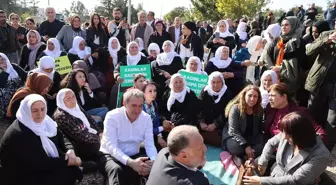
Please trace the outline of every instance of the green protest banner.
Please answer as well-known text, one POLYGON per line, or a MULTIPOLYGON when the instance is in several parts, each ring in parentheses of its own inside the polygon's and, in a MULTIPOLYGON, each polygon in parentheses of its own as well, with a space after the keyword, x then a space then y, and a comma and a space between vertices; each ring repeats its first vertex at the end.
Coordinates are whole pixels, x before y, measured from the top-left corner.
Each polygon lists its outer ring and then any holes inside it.
POLYGON ((145 64, 147 65, 143 65, 125 66, 120 66, 120 77, 125 80, 124 81, 121 85, 121 87, 129 87, 133 86, 133 81, 134 75, 139 74, 143 74, 146 78, 147 80, 151 80, 151 68, 149 64, 145 64))
POLYGON ((203 88, 207 85, 208 81, 208 77, 209 76, 200 74, 192 73, 180 70, 180 72, 179 72, 185 79, 187 83, 186 86, 188 87, 195 92, 196 96, 199 96, 203 88))
MULTIPOLYGON (((59 57, 53 60, 55 60, 55 70, 61 75, 66 74, 72 71, 72 66, 67 56, 63 56, 59 57)), ((39 61, 37 63, 39 66, 39 61)))

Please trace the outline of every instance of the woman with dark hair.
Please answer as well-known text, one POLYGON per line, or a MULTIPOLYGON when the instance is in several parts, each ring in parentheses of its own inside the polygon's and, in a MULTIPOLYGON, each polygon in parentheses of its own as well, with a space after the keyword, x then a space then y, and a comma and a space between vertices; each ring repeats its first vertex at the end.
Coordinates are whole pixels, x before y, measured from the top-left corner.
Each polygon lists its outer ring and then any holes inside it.
POLYGON ((287 85, 283 83, 279 83, 271 86, 269 93, 269 104, 264 111, 265 115, 264 128, 264 132, 267 140, 268 139, 280 133, 279 126, 281 120, 286 114, 297 111, 305 113, 314 124, 314 127, 317 134, 320 135, 323 140, 326 141, 326 134, 322 127, 321 127, 310 117, 307 109, 303 107, 299 107, 293 100, 290 92, 287 85))
POLYGON ((91 48, 92 51, 96 51, 100 49, 101 48, 109 46, 107 42, 109 37, 106 29, 104 28, 99 15, 100 14, 94 13, 90 16, 90 24, 88 28, 86 30, 86 41, 87 45, 91 48))
POLYGON ((162 47, 164 52, 158 55, 156 60, 151 63, 152 72, 153 80, 157 85, 158 95, 160 98, 167 89, 168 88, 166 84, 167 80, 169 80, 173 74, 177 73, 180 69, 183 69, 183 64, 181 58, 174 50, 174 44, 170 41, 165 41, 162 47))
POLYGON ((232 154, 243 159, 247 155, 247 159, 252 158, 256 158, 261 154, 263 147, 263 125, 262 121, 263 115, 263 110, 261 106, 261 95, 258 87, 253 85, 249 85, 242 90, 236 98, 231 101, 228 105, 225 110, 225 114, 228 118, 228 122, 225 126, 223 131, 222 144, 222 148, 229 151, 232 154))
POLYGON ((56 37, 60 42, 60 43, 64 50, 68 52, 73 46, 73 41, 76 36, 82 37, 84 40, 86 37, 86 32, 81 29, 81 21, 79 16, 78 15, 74 15, 70 17, 70 25, 64 25, 60 31, 58 33, 56 37))
POLYGON ((17 90, 10 100, 8 107, 7 116, 11 119, 9 120, 14 121, 16 118, 16 113, 19 107, 22 100, 27 96, 31 94, 38 94, 43 96, 46 97, 49 91, 52 86, 52 82, 53 82, 49 77, 48 75, 41 73, 37 73, 31 72, 33 73, 29 73, 24 87, 17 90))
POLYGON ((148 47, 151 43, 155 43, 158 44, 159 48, 160 48, 160 52, 163 52, 163 43, 166 41, 171 41, 171 36, 166 30, 165 25, 164 25, 162 20, 156 20, 155 22, 155 26, 156 30, 150 35, 148 43, 148 47))
POLYGON ((190 57, 195 56, 200 57, 198 58, 203 59, 204 51, 204 50, 201 38, 196 34, 197 28, 195 23, 188 21, 189 22, 185 22, 182 26, 182 35, 178 41, 177 40, 176 50, 175 48, 176 51, 180 56, 185 65, 186 61, 187 62, 190 57))
POLYGON ((36 30, 36 27, 34 19, 30 17, 28 17, 27 19, 26 17, 25 24, 26 30, 26 34, 31 30, 36 30))
POLYGON ((75 69, 67 75, 67 76, 62 82, 62 86, 70 89, 75 93, 78 104, 86 111, 91 115, 96 116, 97 116, 101 119, 97 119, 96 121, 100 121, 104 120, 105 116, 108 111, 109 110, 105 107, 99 107, 97 100, 87 81, 88 79, 84 70, 80 69, 75 69))
POLYGON ((333 159, 328 149, 324 145, 320 137, 315 134, 313 123, 305 114, 298 112, 292 112, 281 119, 279 126, 281 133, 276 135, 267 142, 261 156, 258 160, 258 168, 261 172, 263 174, 268 164, 269 160, 273 158, 274 152, 277 149, 276 158, 276 163, 273 165, 270 176, 263 177, 255 176, 249 177, 245 176, 243 182, 250 185, 265 184, 274 185, 272 184, 282 185, 307 184, 316 185, 318 184, 320 175, 324 172, 333 159))
POLYGON ((47 105, 45 99, 41 96, 37 94, 30 94, 23 99, 16 115, 16 119, 7 130, 1 140, 0 151, 0 159, 2 168, 1 175, 1 180, 2 184, 13 185, 29 184, 40 185, 73 185, 77 180, 81 180, 83 176, 79 167, 81 166, 81 159, 76 156, 69 143, 66 143, 61 133, 57 128, 57 123, 52 120, 47 114, 47 105))
POLYGON ((201 102, 202 107, 201 108, 201 112, 198 117, 199 123, 198 127, 200 128, 200 132, 204 139, 205 143, 215 146, 221 147, 222 135, 222 131, 226 120, 225 115, 223 111, 229 102, 231 100, 232 96, 230 91, 226 85, 223 75, 219 72, 213 72, 209 77, 208 83, 201 92, 199 98, 201 102))
POLYGON ((40 33, 34 30, 30 30, 27 34, 27 39, 28 43, 27 44, 23 46, 21 56, 19 63, 20 67, 26 70, 27 71, 34 69, 37 65, 36 61, 37 63, 38 58, 42 52, 46 49, 46 45, 45 44, 41 42, 41 38, 40 33))

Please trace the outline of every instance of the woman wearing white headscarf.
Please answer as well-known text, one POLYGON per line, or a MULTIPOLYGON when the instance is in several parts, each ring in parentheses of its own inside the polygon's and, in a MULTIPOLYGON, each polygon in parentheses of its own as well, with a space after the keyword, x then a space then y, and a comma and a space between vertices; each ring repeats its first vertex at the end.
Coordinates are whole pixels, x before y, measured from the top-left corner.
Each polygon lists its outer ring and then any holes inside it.
POLYGON ((232 94, 226 85, 223 75, 219 72, 216 71, 209 75, 208 84, 201 92, 200 97, 202 108, 201 114, 199 116, 199 126, 202 135, 206 143, 216 146, 221 147, 221 138, 222 134, 221 133, 225 123, 225 115, 224 110, 226 106, 232 98, 232 94))
POLYGON ((64 146, 71 147, 70 143, 65 145, 62 134, 58 131, 56 122, 55 122, 46 114, 47 108, 45 100, 42 96, 36 94, 32 94, 25 97, 21 103, 16 115, 17 120, 15 120, 7 130, 1 141, 2 145, 0 147, 0 158, 2 169, 2 177, 1 179, 3 184, 22 185, 20 184, 49 185, 58 185, 62 184, 67 185, 72 185, 78 180, 82 180, 82 171, 77 167, 81 166, 81 159, 75 155, 74 151, 64 146))
POLYGON ((235 42, 237 46, 236 50, 238 51, 241 47, 245 47, 246 44, 249 39, 248 33, 246 32, 247 28, 247 23, 246 23, 242 21, 238 24, 238 25, 237 29, 234 35, 235 37, 235 42))
POLYGON ((56 38, 51 38, 49 39, 48 39, 47 43, 47 47, 41 54, 39 58, 43 57, 44 56, 49 56, 55 59, 66 55, 66 53, 61 50, 59 42, 56 38))
POLYGON ((85 40, 81 37, 80 36, 76 36, 73 40, 72 48, 70 49, 68 53, 68 57, 71 63, 71 64, 76 61, 79 60, 83 60, 89 64, 89 65, 93 65, 94 62, 91 51, 91 48, 86 46, 85 40))
POLYGON ((53 82, 53 84, 48 93, 46 96, 50 101, 48 101, 48 115, 52 115, 56 108, 56 96, 58 92, 60 89, 60 83, 62 79, 60 75, 55 69, 55 61, 52 57, 48 56, 44 56, 40 59, 39 66, 39 67, 31 71, 32 72, 43 73, 47 75, 53 82))
POLYGON ((73 144, 77 154, 84 161, 99 161, 99 155, 100 139, 102 135, 102 131, 97 125, 92 117, 77 104, 76 96, 72 90, 67 88, 63 88, 57 95, 57 109, 53 116, 54 119, 57 123, 59 128, 62 132, 70 141, 73 144))
POLYGON ((147 57, 150 62, 152 62, 152 61, 156 60, 157 56, 160 54, 160 50, 159 45, 155 43, 151 43, 148 47, 148 50, 149 56, 147 57))
POLYGON ((120 66, 125 66, 140 65, 149 64, 149 62, 147 58, 141 54, 140 50, 139 49, 139 45, 134 40, 127 45, 127 51, 126 49, 127 54, 116 67, 114 71, 114 78, 118 83, 122 83, 124 81, 120 76, 120 66))
POLYGON ((173 43, 170 41, 165 41, 163 44, 162 48, 164 52, 158 55, 156 60, 151 63, 152 73, 153 78, 151 79, 157 84, 158 96, 158 97, 162 97, 161 96, 167 89, 166 85, 166 81, 170 79, 172 75, 176 73, 180 70, 183 69, 183 65, 181 57, 174 51, 175 48, 173 43))
POLYGON ((226 46, 230 48, 230 58, 231 56, 232 51, 235 47, 235 42, 234 35, 231 34, 229 30, 229 25, 227 21, 225 20, 220 20, 217 24, 217 28, 215 32, 212 36, 207 42, 207 48, 211 49, 210 50, 210 53, 208 59, 208 60, 214 56, 217 49, 221 46, 226 46))
POLYGON ((8 58, 5 54, 1 53, 0 54, 0 118, 4 117, 6 115, 8 106, 11 99, 14 93, 21 87, 22 87, 26 79, 27 75, 27 73, 21 68, 16 64, 10 62, 8 58))
POLYGON ((261 79, 259 90, 260 90, 262 98, 262 105, 263 109, 264 107, 265 109, 269 102, 269 92, 271 88, 272 85, 278 83, 278 79, 277 75, 274 71, 270 70, 267 70, 262 74, 261 79))
POLYGON ((41 38, 40 33, 34 30, 30 30, 27 34, 27 39, 28 43, 27 44, 23 46, 21 56, 21 58, 19 62, 20 67, 28 71, 34 69, 37 65, 38 58, 42 52, 46 49, 46 45, 42 42, 41 43, 41 38))
MULTIPOLYGON (((254 65, 251 65, 247 67, 246 72, 246 81, 249 83, 255 84, 253 83, 260 78, 256 78, 256 71, 259 70, 259 67, 256 69, 256 67, 255 66, 257 65, 258 59, 262 53, 264 48, 264 41, 262 37, 260 36, 254 36, 248 41, 247 45, 248 51, 250 55, 250 60, 254 65)), ((257 74, 259 74, 259 71, 258 71, 257 74)))
POLYGON ((240 92, 244 85, 244 74, 245 74, 243 65, 244 66, 246 66, 250 65, 250 61, 244 61, 239 63, 232 60, 229 56, 229 48, 225 46, 222 46, 218 48, 216 52, 215 57, 211 58, 207 65, 206 64, 205 71, 209 74, 210 74, 215 71, 218 71, 222 73, 228 87, 231 91, 233 95, 234 96, 238 94, 240 92))
POLYGON ((265 38, 267 42, 261 55, 258 61, 261 64, 267 64, 267 67, 269 68, 274 65, 273 64, 271 59, 267 54, 267 53, 269 46, 273 41, 275 39, 280 36, 281 32, 281 28, 279 24, 272 24, 267 27, 267 28, 263 33, 263 37, 265 38))
POLYGON ((207 75, 209 75, 203 70, 203 66, 199 58, 194 56, 189 58, 186 65, 186 69, 182 71, 184 71, 198 74, 207 75))
POLYGON ((140 54, 141 52, 144 56, 148 57, 148 53, 147 52, 144 48, 144 40, 143 42, 142 38, 139 37, 134 40, 139 46, 139 48, 140 54))
POLYGON ((169 87, 170 89, 166 91, 162 97, 162 103, 160 107, 161 111, 161 115, 164 115, 164 117, 172 122, 174 126, 183 125, 197 125, 197 116, 200 111, 200 104, 199 100, 196 96, 195 93, 186 86, 186 82, 182 75, 178 73, 171 76, 169 87))

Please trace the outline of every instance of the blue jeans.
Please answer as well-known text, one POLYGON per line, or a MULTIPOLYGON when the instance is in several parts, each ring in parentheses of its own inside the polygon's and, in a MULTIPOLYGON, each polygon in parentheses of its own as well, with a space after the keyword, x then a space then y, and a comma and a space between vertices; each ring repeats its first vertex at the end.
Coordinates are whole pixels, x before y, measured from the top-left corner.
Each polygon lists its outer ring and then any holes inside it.
POLYGON ((100 108, 95 108, 87 111, 87 112, 89 115, 98 116, 103 120, 104 120, 106 115, 108 111, 108 108, 106 107, 98 107, 100 108))

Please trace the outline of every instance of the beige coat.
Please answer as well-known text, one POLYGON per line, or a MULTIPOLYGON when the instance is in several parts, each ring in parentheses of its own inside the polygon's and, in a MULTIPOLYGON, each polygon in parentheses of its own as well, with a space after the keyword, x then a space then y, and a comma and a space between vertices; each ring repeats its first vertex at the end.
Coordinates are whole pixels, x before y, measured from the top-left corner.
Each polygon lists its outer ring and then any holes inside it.
MULTIPOLYGON (((151 34, 153 33, 153 28, 147 24, 146 25, 144 36, 144 49, 147 50, 148 44, 149 39, 151 34)), ((134 41, 136 39, 135 36, 136 30, 139 24, 138 22, 137 24, 132 27, 131 32, 131 41, 134 41)))

